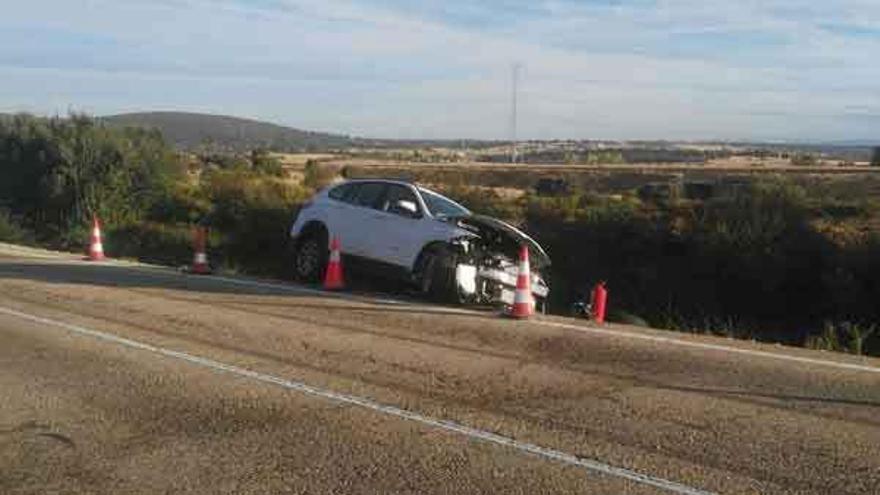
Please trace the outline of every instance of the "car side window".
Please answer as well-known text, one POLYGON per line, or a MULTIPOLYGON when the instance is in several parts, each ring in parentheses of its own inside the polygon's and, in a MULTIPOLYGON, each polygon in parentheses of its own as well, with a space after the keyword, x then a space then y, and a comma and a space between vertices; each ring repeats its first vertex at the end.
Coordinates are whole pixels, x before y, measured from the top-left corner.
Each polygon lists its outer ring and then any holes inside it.
POLYGON ((328 197, 335 200, 340 201, 347 201, 346 197, 350 199, 356 184, 348 183, 336 187, 332 189, 328 192, 328 197))
POLYGON ((375 209, 380 209, 382 205, 380 203, 386 188, 386 184, 380 183, 366 183, 357 185, 357 192, 352 199, 351 203, 358 206, 375 209))
POLYGON ((395 184, 389 184, 382 206, 381 210, 391 213, 406 217, 411 217, 420 215, 417 198, 411 189, 401 185, 395 184), (415 212, 403 210, 397 205, 401 201, 409 201, 416 208, 415 212))
POLYGON ((349 204, 355 204, 355 199, 359 193, 360 189, 363 184, 358 184, 350 184, 351 187, 346 190, 343 195, 342 201, 349 204))

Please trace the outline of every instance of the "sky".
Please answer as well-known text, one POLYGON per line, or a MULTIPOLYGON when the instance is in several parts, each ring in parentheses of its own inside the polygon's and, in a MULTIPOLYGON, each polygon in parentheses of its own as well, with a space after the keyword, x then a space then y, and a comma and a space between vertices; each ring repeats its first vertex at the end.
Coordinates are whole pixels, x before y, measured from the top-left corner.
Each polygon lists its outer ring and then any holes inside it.
POLYGON ((522 139, 634 139, 815 141, 880 140, 880 1, 874 0, 496 0, 426 0, 29 0, 7 4, 0 20, 0 111, 57 115, 77 110, 100 115, 134 111, 173 110, 226 114, 260 119, 300 128, 368 137, 506 139, 512 136, 513 67, 518 65, 517 136, 522 139))

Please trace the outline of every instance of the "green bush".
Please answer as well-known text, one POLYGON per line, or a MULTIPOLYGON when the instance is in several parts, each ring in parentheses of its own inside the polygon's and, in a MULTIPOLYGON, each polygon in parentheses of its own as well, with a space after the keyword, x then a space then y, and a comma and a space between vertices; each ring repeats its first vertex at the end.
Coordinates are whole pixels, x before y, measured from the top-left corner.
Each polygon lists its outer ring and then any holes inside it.
MULTIPOLYGON (((880 238, 856 244, 834 244, 813 224, 825 200, 811 198, 803 188, 784 180, 758 181, 735 194, 705 202, 643 203, 626 197, 614 199, 593 194, 574 194, 567 197, 527 198, 527 229, 548 251, 554 262, 552 304, 556 312, 566 312, 572 302, 584 297, 598 280, 607 280, 612 308, 642 316, 653 326, 800 344, 827 319, 840 320, 856 316, 863 321, 880 321, 880 308, 876 305, 880 292, 880 238)), ((865 352, 879 353, 875 338, 865 342, 865 352)), ((862 210, 857 217, 869 214, 862 210)))
POLYGON ((251 162, 251 167, 254 172, 258 174, 269 175, 279 177, 283 175, 284 171, 283 166, 280 160, 272 156, 267 150, 261 149, 256 149, 251 152, 250 160, 251 162))
POLYGON ((19 217, 23 226, 33 230, 38 239, 65 244, 78 237, 78 229, 88 222, 93 214, 98 214, 107 225, 125 224, 145 218, 154 204, 182 174, 183 166, 158 132, 139 129, 111 129, 84 115, 72 115, 67 118, 43 119, 20 114, 13 118, 0 120, 0 196, 12 213, 19 217))
POLYGON ((192 248, 193 224, 177 223, 140 222, 112 228, 106 231, 104 245, 106 253, 110 256, 134 258, 145 262, 176 266, 188 265, 192 260, 193 254, 192 248))
POLYGON ((91 226, 88 222, 83 224, 71 225, 48 238, 44 238, 43 242, 59 249, 72 251, 85 252, 88 248, 91 236, 91 226))
POLYGON ((154 204, 149 216, 150 220, 171 223, 191 223, 198 222, 206 217, 211 212, 213 205, 207 191, 199 183, 183 182, 176 185, 164 196, 154 204))
POLYGON ((213 207, 203 223, 214 229, 222 238, 219 250, 223 262, 250 272, 277 275, 286 273, 289 262, 287 258, 287 233, 296 208, 309 197, 311 191, 303 187, 280 179, 239 172, 215 171, 205 178, 204 189, 213 207))
POLYGON ((0 242, 4 242, 26 244, 33 242, 33 235, 20 226, 12 217, 8 211, 0 209, 0 242))

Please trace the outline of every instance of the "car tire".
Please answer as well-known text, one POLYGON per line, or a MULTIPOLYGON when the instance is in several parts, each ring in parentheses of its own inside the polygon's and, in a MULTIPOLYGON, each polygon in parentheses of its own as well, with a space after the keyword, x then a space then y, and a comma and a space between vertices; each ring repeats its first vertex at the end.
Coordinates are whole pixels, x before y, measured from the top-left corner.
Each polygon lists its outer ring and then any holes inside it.
POLYGON ((459 304, 465 303, 466 299, 459 289, 456 277, 456 268, 458 264, 458 255, 449 249, 435 248, 426 253, 421 266, 419 283, 422 291, 431 299, 437 302, 459 304))
POLYGON ((297 242, 293 266, 295 278, 300 281, 308 283, 316 283, 320 281, 325 272, 329 257, 328 238, 327 234, 320 230, 315 230, 308 233, 301 239, 297 242))

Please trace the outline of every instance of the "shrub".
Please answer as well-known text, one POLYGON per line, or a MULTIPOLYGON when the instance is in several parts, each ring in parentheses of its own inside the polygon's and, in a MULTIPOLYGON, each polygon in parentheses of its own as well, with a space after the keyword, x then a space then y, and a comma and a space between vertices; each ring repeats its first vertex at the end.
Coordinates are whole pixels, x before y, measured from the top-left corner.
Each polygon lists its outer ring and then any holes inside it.
POLYGON ((112 228, 105 232, 106 239, 104 244, 108 254, 115 257, 130 257, 146 262, 177 266, 189 264, 192 260, 192 246, 193 224, 184 223, 138 222, 112 228))
POLYGON ((30 243, 33 241, 32 234, 23 228, 15 221, 7 210, 0 209, 0 242, 19 243, 30 243))
POLYGON ((183 182, 177 184, 164 196, 153 205, 149 218, 154 221, 173 223, 191 223, 198 222, 207 217, 212 208, 212 203, 207 190, 198 183, 188 182, 183 182))
POLYGON ((285 273, 287 233, 294 211, 310 194, 309 190, 281 179, 239 172, 215 171, 205 178, 204 188, 213 208, 205 220, 221 237, 220 253, 225 263, 237 266, 247 271, 271 274, 285 273))
POLYGON ((78 229, 96 213, 109 225, 122 224, 144 218, 157 200, 182 173, 183 166, 158 132, 133 128, 121 129, 109 128, 86 116, 73 114, 67 118, 43 119, 20 114, 13 118, 0 121, 0 194, 11 211, 21 219, 21 224, 32 229, 38 238, 63 245, 79 235, 67 230, 78 229))
POLYGON ((267 150, 261 149, 256 149, 251 152, 250 158, 252 170, 256 173, 280 177, 284 174, 283 166, 280 160, 270 154, 267 150))
MULTIPOLYGON (((303 186, 313 189, 319 189, 326 186, 334 181, 337 176, 337 172, 334 168, 327 166, 323 166, 317 161, 309 159, 306 163, 304 170, 303 186)), ((349 172, 346 168, 345 172, 349 172)))

